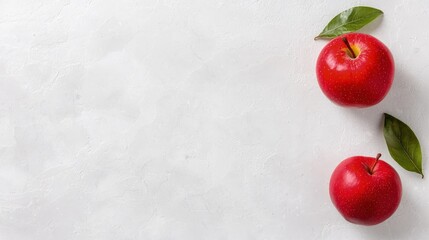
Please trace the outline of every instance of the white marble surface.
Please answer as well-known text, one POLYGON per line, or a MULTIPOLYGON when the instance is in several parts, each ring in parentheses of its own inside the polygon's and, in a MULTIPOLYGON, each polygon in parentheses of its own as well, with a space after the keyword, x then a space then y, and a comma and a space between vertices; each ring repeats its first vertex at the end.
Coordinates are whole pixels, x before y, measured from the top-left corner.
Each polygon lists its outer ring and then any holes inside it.
POLYGON ((426 163, 429 152, 429 94, 429 33, 425 28, 428 21, 429 3, 400 1, 220 0, 121 0, 0 0, 0 238, 10 240, 35 240, 182 239, 186 240, 221 239, 242 240, 263 239, 427 239, 429 232, 429 192, 427 180, 401 169, 389 156, 381 131, 382 112, 388 112, 408 123, 420 138, 426 163), (340 108, 329 102, 319 89, 315 75, 315 62, 319 52, 326 42, 312 40, 335 14, 355 5, 368 5, 383 9, 385 16, 363 30, 382 40, 392 50, 397 67, 394 85, 386 99, 375 107, 361 110, 340 108), (398 170, 403 182, 403 201, 395 215, 383 224, 373 227, 364 227, 350 224, 341 218, 330 202, 328 188, 330 174, 339 161, 353 155, 375 155, 379 152, 398 170))

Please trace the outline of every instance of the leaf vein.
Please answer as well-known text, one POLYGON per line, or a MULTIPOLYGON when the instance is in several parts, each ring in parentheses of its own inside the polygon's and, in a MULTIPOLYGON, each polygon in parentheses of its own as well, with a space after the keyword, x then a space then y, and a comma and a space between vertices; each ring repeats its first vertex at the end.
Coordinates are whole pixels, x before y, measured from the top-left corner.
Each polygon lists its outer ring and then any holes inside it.
POLYGON ((347 22, 344 23, 332 29, 326 30, 326 34, 323 35, 326 35, 335 31, 336 30, 349 24, 352 24, 356 22, 364 20, 364 19, 369 17, 370 16, 374 15, 375 14, 372 14, 368 15, 364 17, 358 18, 358 19, 347 22))

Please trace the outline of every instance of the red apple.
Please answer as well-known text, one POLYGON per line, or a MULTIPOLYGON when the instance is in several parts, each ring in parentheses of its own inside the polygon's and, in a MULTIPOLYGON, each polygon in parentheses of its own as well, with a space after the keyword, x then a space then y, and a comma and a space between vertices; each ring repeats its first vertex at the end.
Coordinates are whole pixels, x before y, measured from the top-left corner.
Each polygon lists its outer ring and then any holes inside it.
POLYGON ((381 42, 375 38, 369 35, 360 33, 348 33, 335 38, 328 43, 322 50, 317 60, 316 71, 319 85, 326 96, 332 101, 340 106, 353 107, 368 107, 379 103, 387 94, 392 84, 394 76, 394 61, 392 55, 387 47, 381 42))
POLYGON ((382 154, 378 154, 376 158, 372 157, 357 156, 346 159, 337 166, 332 175, 330 181, 330 196, 333 203, 337 209, 347 221, 357 224, 366 225, 373 225, 381 223, 392 215, 399 205, 402 193, 402 187, 400 178, 395 169, 385 162, 379 159, 382 154))

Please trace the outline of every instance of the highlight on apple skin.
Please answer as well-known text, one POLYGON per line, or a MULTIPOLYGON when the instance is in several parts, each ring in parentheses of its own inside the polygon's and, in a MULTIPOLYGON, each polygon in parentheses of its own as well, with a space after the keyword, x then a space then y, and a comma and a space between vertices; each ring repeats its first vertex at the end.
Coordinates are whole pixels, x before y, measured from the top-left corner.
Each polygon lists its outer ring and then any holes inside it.
POLYGON ((330 181, 329 190, 331 201, 343 217, 349 222, 362 225, 375 225, 384 221, 394 214, 400 203, 402 195, 402 186, 400 178, 394 168, 382 160, 380 160, 381 154, 376 157, 355 156, 343 160, 336 168, 332 174, 330 181))
POLYGON ((322 50, 317 60, 316 69, 316 73, 319 85, 324 94, 333 102, 341 106, 348 107, 370 107, 382 101, 389 91, 393 83, 395 67, 393 57, 388 48, 380 41, 371 35, 360 33, 348 33, 337 37, 331 40, 322 50))

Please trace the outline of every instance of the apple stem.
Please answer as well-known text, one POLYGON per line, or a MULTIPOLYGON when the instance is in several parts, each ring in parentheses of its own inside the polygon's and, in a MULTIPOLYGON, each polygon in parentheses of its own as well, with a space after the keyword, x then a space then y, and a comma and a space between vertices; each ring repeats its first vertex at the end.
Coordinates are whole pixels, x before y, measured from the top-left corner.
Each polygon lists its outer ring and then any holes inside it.
POLYGON ((379 153, 376 155, 376 159, 375 162, 371 168, 370 171, 371 175, 372 174, 375 167, 378 162, 379 158, 381 157, 381 153, 379 153))
POLYGON ((350 45, 346 37, 343 37, 342 39, 345 44, 352 55, 352 58, 356 58, 356 55, 350 45))

